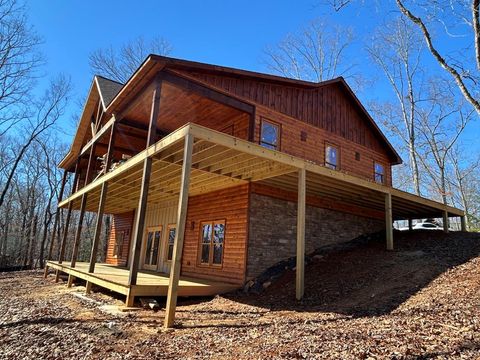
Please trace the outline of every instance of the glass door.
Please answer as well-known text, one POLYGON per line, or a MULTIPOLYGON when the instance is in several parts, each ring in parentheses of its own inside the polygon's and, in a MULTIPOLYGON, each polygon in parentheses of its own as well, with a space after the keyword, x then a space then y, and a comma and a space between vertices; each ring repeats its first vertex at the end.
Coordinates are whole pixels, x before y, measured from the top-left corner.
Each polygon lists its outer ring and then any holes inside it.
POLYGON ((162 227, 154 227, 152 228, 148 228, 146 236, 144 240, 144 268, 151 270, 156 270, 157 268, 159 257, 162 231, 162 227))

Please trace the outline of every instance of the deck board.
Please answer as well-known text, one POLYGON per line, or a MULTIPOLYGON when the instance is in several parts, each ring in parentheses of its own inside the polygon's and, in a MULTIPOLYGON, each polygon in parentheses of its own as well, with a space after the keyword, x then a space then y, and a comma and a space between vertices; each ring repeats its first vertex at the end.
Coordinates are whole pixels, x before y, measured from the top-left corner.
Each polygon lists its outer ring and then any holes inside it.
MULTIPOLYGON (((58 261, 48 261, 47 266, 78 278, 127 296, 129 289, 128 283, 129 269, 100 263, 96 264, 94 273, 88 274, 88 262, 78 262, 74 269, 67 263, 58 264, 58 261)), ((179 296, 206 296, 219 294, 235 290, 239 286, 222 282, 181 276, 178 290, 179 296)), ((142 270, 138 272, 137 285, 131 286, 131 291, 134 296, 166 296, 168 289, 169 278, 167 274, 142 270)))

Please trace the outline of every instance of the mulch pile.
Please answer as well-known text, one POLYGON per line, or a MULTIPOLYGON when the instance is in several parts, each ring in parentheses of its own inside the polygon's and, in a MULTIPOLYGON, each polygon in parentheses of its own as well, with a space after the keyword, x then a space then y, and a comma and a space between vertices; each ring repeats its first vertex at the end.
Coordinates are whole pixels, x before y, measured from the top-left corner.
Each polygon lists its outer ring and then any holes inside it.
MULTIPOLYGON (((240 292, 210 299, 180 299, 177 315, 177 329, 166 332, 162 330, 164 311, 141 310, 125 313, 115 310, 122 301, 100 291, 83 298, 84 288, 80 285, 68 290, 64 283, 54 284, 52 275, 45 281, 40 271, 0 273, 0 359, 145 359, 202 358, 243 359, 266 358, 387 359, 480 359, 480 234, 428 232, 395 233, 396 251, 386 252, 383 243, 374 241, 340 249, 315 258, 306 269, 306 291, 304 301, 295 301, 294 271, 288 270, 262 293, 257 295, 240 292)), ((165 300, 157 299, 163 308, 165 300)))

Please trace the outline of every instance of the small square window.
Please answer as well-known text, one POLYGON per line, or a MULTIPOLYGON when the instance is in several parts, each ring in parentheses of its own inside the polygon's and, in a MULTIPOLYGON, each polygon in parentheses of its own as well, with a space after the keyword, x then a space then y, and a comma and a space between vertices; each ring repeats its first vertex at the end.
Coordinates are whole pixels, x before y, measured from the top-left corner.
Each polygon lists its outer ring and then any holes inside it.
POLYGON ((355 152, 355 159, 356 161, 360 161, 360 153, 359 152, 355 152))
POLYGON ((375 182, 382 184, 386 183, 385 182, 385 173, 384 166, 381 164, 375 162, 374 169, 374 178, 375 182))
POLYGON ((262 120, 261 126, 260 143, 261 146, 274 150, 278 150, 279 146, 280 130, 280 126, 269 121, 262 120))
POLYGON ((325 148, 325 166, 333 170, 337 170, 339 168, 338 157, 338 149, 334 146, 327 144, 325 148))

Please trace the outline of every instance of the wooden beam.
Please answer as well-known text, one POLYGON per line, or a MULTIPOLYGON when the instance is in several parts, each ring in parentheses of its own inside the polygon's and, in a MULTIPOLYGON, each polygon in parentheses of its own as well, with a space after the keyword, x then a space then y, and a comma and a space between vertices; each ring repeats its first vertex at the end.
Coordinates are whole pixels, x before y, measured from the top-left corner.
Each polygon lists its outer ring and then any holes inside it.
POLYGON ((410 217, 408 220, 408 227, 409 231, 412 231, 413 229, 413 221, 410 217))
MULTIPOLYGON (((65 226, 63 234, 62 241, 59 254, 58 262, 60 265, 63 261, 65 253, 66 244, 68 236, 69 225, 70 223, 72 210, 73 206, 73 202, 70 202, 68 206, 67 215, 65 222, 65 226)), ((58 282, 59 278, 59 272, 57 269, 56 274, 55 282, 58 282)))
MULTIPOLYGON (((128 284, 130 287, 136 285, 140 256, 141 247, 142 243, 148 197, 149 186, 152 166, 152 157, 146 157, 143 166, 143 170, 139 200, 139 204, 136 212, 135 229, 134 234, 133 257, 131 263, 128 284)), ((160 106, 161 90, 162 82, 157 76, 156 83, 152 98, 152 105, 148 129, 147 148, 146 150, 155 143, 156 128, 156 124, 160 106)), ((134 297, 130 295, 127 299, 127 306, 133 305, 134 297)))
POLYGON ((253 142, 254 142, 255 128, 255 124, 256 114, 255 107, 253 111, 250 115, 249 120, 248 137, 248 141, 253 142))
POLYGON ((84 187, 89 184, 91 177, 93 171, 94 165, 96 162, 95 156, 95 152, 96 144, 93 144, 90 150, 89 158, 88 162, 87 169, 85 177, 84 187))
POLYGON ((393 250, 393 229, 392 208, 392 198, 390 193, 386 193, 385 196, 385 220, 386 238, 387 250, 393 250))
POLYGON ((162 79, 176 86, 186 90, 197 94, 201 96, 222 104, 250 114, 254 112, 255 107, 251 104, 240 100, 217 91, 206 86, 176 74, 169 72, 162 72, 161 75, 162 79))
MULTIPOLYGON (((52 232, 51 239, 49 247, 48 255, 47 256, 47 260, 51 260, 53 252, 54 245, 56 237, 57 229, 60 217, 60 214, 62 209, 57 207, 57 211, 55 215, 52 232)), ((67 170, 64 170, 64 171, 61 183, 60 191, 57 199, 57 203, 58 203, 62 200, 66 182, 68 175, 68 174, 67 170)), ((46 264, 44 272, 44 278, 46 278, 48 274, 48 267, 46 264)))
POLYGON ((85 208, 88 194, 84 194, 81 201, 79 218, 77 227, 75 235, 74 246, 73 246, 71 262, 70 267, 74 268, 76 264, 81 237, 82 233, 83 221, 85 213, 85 208))
POLYGON ((108 192, 108 182, 102 183, 101 193, 98 208, 96 221, 94 237, 92 246, 90 260, 88 273, 92 273, 94 272, 97 255, 98 245, 100 240, 102 225, 103 218, 105 205, 107 192, 108 192))
POLYGON ((467 231, 466 220, 466 216, 464 215, 460 217, 461 225, 461 230, 462 232, 466 232, 467 231))
POLYGON ((159 113, 160 106, 161 92, 162 82, 158 77, 156 80, 155 88, 153 92, 152 100, 152 104, 150 118, 148 130, 147 141, 147 147, 151 146, 156 142, 157 126, 156 126, 159 113))
POLYGON ((59 205, 59 207, 64 207, 70 202, 82 196, 84 193, 89 192, 100 186, 103 182, 112 180, 127 172, 134 167, 142 164, 147 157, 152 157, 176 143, 181 139, 183 139, 185 135, 189 130, 189 126, 184 126, 172 132, 169 136, 162 139, 147 149, 137 154, 116 169, 95 180, 85 187, 77 191, 68 198, 62 201, 59 205))
POLYGON ((446 210, 444 210, 442 214, 443 216, 443 229, 444 233, 448 233, 449 231, 449 224, 448 211, 446 210))
MULTIPOLYGON (((89 267, 89 274, 94 272, 99 242, 101 233, 103 217, 104 213, 106 198, 108 191, 108 182, 104 182, 102 185, 99 202, 97 213, 96 223, 93 243, 92 246, 89 267)), ((112 161, 114 145, 116 133, 116 123, 114 123, 111 128, 108 149, 106 156, 105 163, 105 173, 107 173, 112 161)), ((89 293, 91 288, 91 283, 87 282, 86 288, 86 292, 89 293)))
MULTIPOLYGON (((152 163, 152 158, 148 157, 144 161, 142 180, 139 200, 134 223, 135 224, 133 240, 134 240, 133 247, 133 257, 130 266, 130 270, 128 284, 130 286, 136 285, 138 269, 139 264, 141 247, 142 243, 148 197, 149 186, 152 163)), ((127 306, 131 306, 128 303, 127 306)))
POLYGON ((178 291, 178 286, 181 270, 181 262, 182 256, 186 222, 186 218, 188 206, 188 200, 190 181, 190 176, 192 161, 192 154, 194 138, 192 134, 188 133, 185 138, 185 146, 180 189, 180 193, 178 202, 177 221, 177 227, 175 235, 174 244, 167 297, 164 327, 169 328, 173 326, 174 322, 178 291))
POLYGON ((298 171, 298 190, 297 213, 297 223, 296 266, 296 299, 301 300, 304 295, 304 285, 305 251, 305 227, 306 205, 306 170, 303 168, 298 171))
POLYGON ((79 155, 79 157, 83 156, 93 145, 93 144, 97 142, 99 138, 101 138, 109 129, 115 122, 115 116, 111 116, 113 117, 98 131, 94 137, 92 137, 82 149, 79 155))

